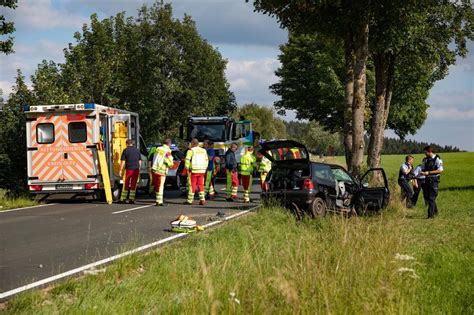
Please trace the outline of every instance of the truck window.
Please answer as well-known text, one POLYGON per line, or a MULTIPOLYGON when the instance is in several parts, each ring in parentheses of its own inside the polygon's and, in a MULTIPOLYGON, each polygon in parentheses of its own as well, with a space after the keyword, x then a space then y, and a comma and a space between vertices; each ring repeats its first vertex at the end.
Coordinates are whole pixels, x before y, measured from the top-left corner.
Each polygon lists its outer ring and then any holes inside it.
POLYGON ((87 127, 85 122, 72 122, 68 124, 69 138, 69 142, 72 143, 82 143, 87 141, 87 127))
POLYGON ((55 139, 55 135, 54 126, 52 123, 41 123, 36 126, 37 142, 39 144, 49 144, 54 143, 55 139))

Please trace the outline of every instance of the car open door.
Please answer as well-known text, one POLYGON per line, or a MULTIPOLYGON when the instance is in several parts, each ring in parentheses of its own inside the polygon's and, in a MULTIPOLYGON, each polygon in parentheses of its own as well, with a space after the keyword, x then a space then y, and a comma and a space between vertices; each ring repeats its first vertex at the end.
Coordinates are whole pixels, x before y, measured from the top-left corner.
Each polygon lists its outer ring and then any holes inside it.
POLYGON ((374 168, 368 170, 361 178, 360 183, 360 187, 357 200, 356 208, 358 212, 363 212, 366 210, 377 210, 387 207, 390 197, 390 192, 387 179, 385 172, 383 168, 374 168))

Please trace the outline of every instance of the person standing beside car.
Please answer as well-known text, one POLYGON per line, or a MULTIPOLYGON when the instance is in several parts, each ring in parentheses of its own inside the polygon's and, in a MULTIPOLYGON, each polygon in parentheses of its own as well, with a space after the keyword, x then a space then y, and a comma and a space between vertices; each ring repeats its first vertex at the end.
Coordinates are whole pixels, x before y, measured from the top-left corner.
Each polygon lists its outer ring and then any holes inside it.
POLYGON ((166 138, 163 145, 156 148, 155 153, 149 158, 148 165, 151 171, 152 175, 153 186, 155 187, 156 200, 156 206, 164 206, 163 201, 164 187, 169 168, 169 167, 173 166, 173 159, 170 147, 172 143, 171 139, 166 138))
POLYGON ((424 188, 426 191, 426 195, 428 203, 428 219, 432 219, 438 214, 438 210, 436 202, 436 198, 438 194, 438 189, 440 178, 440 174, 444 171, 443 166, 443 162, 440 156, 434 153, 431 146, 424 147, 425 157, 422 163, 422 170, 421 175, 425 175, 425 181, 424 188))
POLYGON ((139 150, 135 147, 135 143, 133 139, 126 140, 127 147, 123 151, 121 157, 121 161, 119 175, 122 179, 124 169, 125 167, 125 177, 122 190, 121 197, 119 203, 125 203, 128 196, 129 203, 133 204, 135 200, 137 183, 139 178, 139 174, 141 165, 141 154, 139 150))
POLYGON ((238 147, 237 143, 232 143, 230 147, 225 154, 225 165, 227 184, 227 195, 226 201, 233 202, 237 197, 238 187, 239 183, 238 176, 238 166, 236 158, 235 153, 238 147))
POLYGON ((253 181, 253 173, 256 166, 256 158, 254 154, 254 147, 249 146, 246 153, 241 157, 241 161, 240 165, 241 169, 240 173, 241 173, 242 184, 244 193, 243 198, 245 203, 251 202, 250 197, 250 192, 253 181))
POLYGON ((185 162, 185 167, 187 171, 190 176, 190 185, 188 188, 188 197, 186 202, 185 200, 185 204, 192 205, 194 198, 196 186, 198 187, 199 197, 199 205, 205 205, 204 179, 206 171, 207 171, 208 163, 209 162, 206 150, 200 147, 198 139, 193 138, 191 142, 191 149, 187 151, 185 162))
POLYGON ((414 158, 410 155, 405 156, 405 163, 402 164, 399 170, 398 183, 401 189, 401 200, 406 202, 407 208, 411 208, 412 204, 411 203, 413 196, 413 191, 410 185, 410 181, 413 174, 413 162, 414 158))
POLYGON ((204 149, 206 149, 208 157, 209 163, 208 161, 208 166, 205 177, 205 194, 207 199, 214 199, 215 197, 215 191, 214 187, 213 178, 215 166, 215 160, 216 156, 214 148, 214 142, 210 140, 205 140, 204 143, 204 149))

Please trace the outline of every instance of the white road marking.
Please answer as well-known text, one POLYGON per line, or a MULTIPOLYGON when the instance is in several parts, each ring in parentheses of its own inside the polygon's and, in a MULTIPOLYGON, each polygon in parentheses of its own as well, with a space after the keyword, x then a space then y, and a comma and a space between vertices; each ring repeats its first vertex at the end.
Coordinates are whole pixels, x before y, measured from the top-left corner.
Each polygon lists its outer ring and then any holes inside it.
POLYGON ((49 204, 45 204, 34 206, 25 207, 21 208, 17 208, 5 210, 0 210, 0 214, 8 212, 23 210, 28 209, 43 207, 48 206, 57 205, 57 203, 53 203, 49 204))
MULTIPOLYGON (((171 241, 177 239, 187 236, 195 233, 181 233, 174 235, 136 248, 89 264, 43 279, 17 288, 1 293, 0 294, 0 301, 19 293, 41 286, 84 271, 113 261, 145 250, 171 241)), ((246 214, 261 206, 257 204, 257 206, 230 216, 204 225, 205 228, 222 223, 239 216, 246 214)), ((142 206, 137 208, 143 208, 142 206)))
POLYGON ((117 211, 116 211, 111 214, 118 214, 122 213, 127 212, 138 210, 140 209, 150 207, 155 205, 153 204, 149 204, 151 205, 147 205, 133 208, 117 211))

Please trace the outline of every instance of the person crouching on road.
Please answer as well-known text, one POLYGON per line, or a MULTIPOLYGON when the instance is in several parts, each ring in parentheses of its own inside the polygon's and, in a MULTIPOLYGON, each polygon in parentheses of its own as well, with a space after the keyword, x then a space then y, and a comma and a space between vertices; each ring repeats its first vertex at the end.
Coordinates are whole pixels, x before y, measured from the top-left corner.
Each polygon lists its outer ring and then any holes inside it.
POLYGON ((209 160, 205 149, 199 147, 199 142, 195 137, 191 142, 191 149, 187 152, 185 160, 185 167, 190 175, 190 185, 188 188, 188 198, 185 204, 192 205, 193 203, 195 193, 196 185, 198 186, 199 197, 200 201, 199 204, 204 206, 205 202, 204 181, 205 174, 207 170, 209 160))
POLYGON ((260 179, 260 183, 262 191, 265 191, 265 181, 268 174, 271 169, 272 166, 271 161, 258 151, 257 156, 260 160, 260 162, 258 166, 258 171, 260 179))
POLYGON ((430 146, 424 147, 425 157, 422 162, 422 170, 421 175, 425 175, 425 179, 424 190, 427 198, 428 204, 428 219, 433 219, 438 213, 438 209, 436 203, 436 198, 438 194, 438 188, 440 177, 440 175, 443 171, 443 162, 440 156, 434 153, 432 148, 430 146))
POLYGON ((163 200, 164 188, 166 177, 168 173, 169 167, 173 166, 173 159, 170 147, 172 142, 168 137, 164 142, 164 144, 156 149, 154 154, 150 158, 148 162, 149 169, 151 169, 153 185, 155 187, 156 201, 156 206, 163 206, 163 200))
POLYGON ((246 153, 241 157, 241 162, 240 164, 241 168, 241 172, 242 184, 244 192, 244 203, 250 203, 250 192, 253 181, 253 173, 256 166, 256 158, 254 154, 254 150, 253 147, 249 146, 246 153))
POLYGON ((215 159, 216 157, 215 152, 213 146, 214 146, 214 142, 210 140, 205 140, 204 143, 204 150, 205 148, 209 159, 207 171, 205 177, 205 194, 207 199, 214 199, 215 197, 215 191, 213 181, 213 177, 215 166, 215 159))
POLYGON ((123 183, 123 187, 119 203, 125 203, 127 196, 130 204, 133 204, 135 199, 137 182, 138 182, 140 169, 141 165, 141 153, 135 146, 134 140, 128 139, 126 142, 127 146, 122 153, 121 158, 121 163, 120 168, 119 175, 122 179, 124 167, 126 171, 125 174, 125 179, 123 183))
POLYGON ((412 207, 413 190, 410 185, 410 181, 413 174, 413 163, 414 157, 408 154, 405 158, 405 163, 402 164, 399 171, 398 182, 401 188, 401 200, 406 202, 407 209, 412 207))
POLYGON ((227 184, 227 192, 226 201, 233 202, 237 197, 238 187, 239 183, 237 171, 238 170, 238 166, 236 158, 235 153, 238 147, 237 143, 232 143, 230 147, 225 154, 225 164, 227 184))

